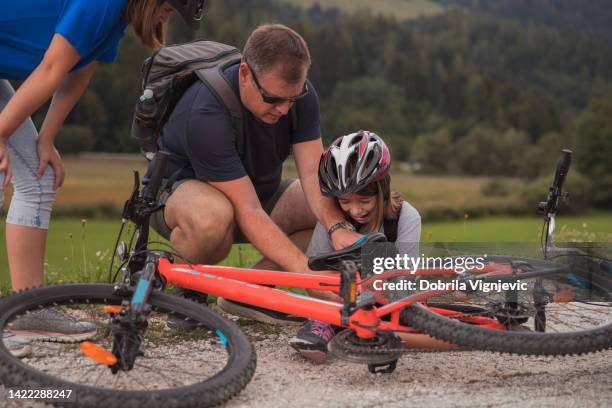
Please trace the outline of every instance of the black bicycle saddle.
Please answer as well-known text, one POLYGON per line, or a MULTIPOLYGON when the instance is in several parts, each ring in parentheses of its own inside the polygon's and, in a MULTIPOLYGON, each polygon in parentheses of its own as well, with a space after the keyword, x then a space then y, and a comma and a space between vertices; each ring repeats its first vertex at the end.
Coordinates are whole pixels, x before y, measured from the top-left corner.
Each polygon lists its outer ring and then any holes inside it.
POLYGON ((386 242, 387 240, 385 235, 381 233, 372 233, 363 236, 351 246, 343 249, 320 255, 311 257, 309 258, 308 265, 310 269, 316 271, 333 270, 340 271, 341 265, 343 261, 353 261, 360 269, 361 261, 361 248, 368 243, 377 242, 386 242))

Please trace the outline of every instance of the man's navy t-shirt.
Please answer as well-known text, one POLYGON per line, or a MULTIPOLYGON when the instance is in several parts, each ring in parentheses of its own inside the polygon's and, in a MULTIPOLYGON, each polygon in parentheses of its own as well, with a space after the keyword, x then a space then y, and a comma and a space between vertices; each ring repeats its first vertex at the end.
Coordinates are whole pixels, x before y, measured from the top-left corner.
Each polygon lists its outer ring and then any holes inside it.
MULTIPOLYGON (((319 113, 319 100, 312 84, 308 82, 309 95, 296 102, 297 128, 292 132, 290 115, 285 115, 273 126, 258 121, 247 109, 243 109, 244 133, 244 155, 239 156, 236 146, 236 135, 230 116, 222 102, 218 100, 205 84, 198 80, 181 97, 163 130, 162 145, 171 153, 166 178, 183 167, 178 179, 192 178, 207 182, 229 181, 248 175, 253 183, 260 201, 265 202, 272 196, 281 181, 282 163, 289 155, 292 144, 319 139, 321 135, 319 113)), ((224 75, 237 95, 239 95, 238 78, 239 63, 225 69, 224 75)))

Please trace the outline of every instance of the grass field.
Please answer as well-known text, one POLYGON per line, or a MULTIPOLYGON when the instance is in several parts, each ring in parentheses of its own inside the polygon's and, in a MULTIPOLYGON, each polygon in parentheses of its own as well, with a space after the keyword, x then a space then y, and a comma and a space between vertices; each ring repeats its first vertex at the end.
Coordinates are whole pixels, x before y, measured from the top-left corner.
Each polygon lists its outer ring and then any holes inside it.
POLYGON ((443 7, 433 1, 427 0, 379 0, 375 1, 367 0, 278 0, 283 2, 288 3, 304 8, 308 8, 318 3, 324 9, 333 8, 337 8, 342 11, 352 14, 361 10, 367 10, 374 14, 380 14, 386 17, 394 17, 399 20, 407 20, 422 16, 437 14, 443 11, 443 7))
MULTIPOLYGON (((99 281, 106 278, 111 252, 120 225, 118 221, 102 220, 54 219, 49 230, 46 264, 47 278, 50 282, 69 281, 99 281)), ((423 224, 422 242, 538 242, 542 219, 534 217, 494 217, 485 219, 423 224)), ((579 217, 558 217, 557 227, 559 240, 603 241, 612 242, 612 214, 602 213, 579 217)), ((253 264, 260 256, 250 245, 235 246, 229 258, 223 263, 229 265, 248 266, 253 264)), ((0 224, 0 233, 3 239, 0 255, 0 288, 4 289, 8 288, 8 269, 4 241, 4 226, 0 224)), ((160 239, 156 235, 152 235, 153 240, 160 239)))
MULTIPOLYGON (((110 260, 120 226, 120 221, 104 220, 60 219, 53 219, 48 232, 46 260, 45 265, 47 282, 96 281, 102 281, 107 279, 110 260)), ((240 265, 245 266, 254 264, 259 258, 259 254, 249 245, 235 245, 231 254, 222 264, 229 265, 240 265)), ((0 224, 1 243, 0 254, 0 290, 5 291, 9 285, 9 273, 4 240, 4 224, 0 224)), ((153 232, 150 238, 153 241, 165 241, 153 232)), ((125 231, 122 238, 127 244, 130 234, 130 230, 125 231)))
POLYGON ((82 155, 65 158, 66 178, 64 186, 59 190, 55 206, 63 207, 83 205, 97 205, 105 203, 120 207, 129 196, 133 185, 132 170, 139 170, 142 179, 146 166, 146 160, 141 155, 82 155))
MULTIPOLYGON (((65 157, 66 179, 64 185, 59 191, 55 203, 56 214, 64 214, 68 211, 71 216, 78 217, 87 215, 85 211, 79 212, 79 208, 104 206, 114 208, 117 213, 131 192, 133 181, 132 170, 139 170, 142 178, 146 165, 145 159, 139 155, 124 155, 84 154, 86 155, 65 157)), ((392 178, 392 188, 398 191, 427 218, 428 212, 447 209, 465 209, 469 214, 469 209, 479 206, 493 208, 503 207, 515 201, 516 197, 492 197, 483 195, 480 190, 493 179, 489 177, 433 176, 412 175, 404 173, 393 173, 392 178)), ((297 176, 292 160, 288 160, 284 170, 284 177, 296 178, 297 176)), ((521 182, 513 179, 506 179, 518 187, 521 182)), ((9 202, 10 191, 4 202, 9 202)))
MULTIPOLYGON (((110 250, 114 244, 119 225, 117 216, 105 220, 91 219, 83 207, 106 205, 119 210, 131 192, 133 180, 131 170, 139 170, 142 176, 147 163, 140 155, 105 155, 91 154, 65 158, 67 178, 56 199, 56 214, 69 213, 69 218, 57 216, 53 218, 48 237, 47 262, 47 277, 50 281, 69 280, 99 280, 104 277, 108 266, 110 250), (66 208, 73 208, 66 213, 66 208)), ((481 190, 492 178, 482 177, 419 176, 402 173, 394 173, 392 177, 393 188, 397 190, 423 214, 438 209, 458 209, 480 206, 500 207, 517 198, 483 196, 481 190)), ((542 219, 534 217, 495 217, 476 219, 467 210, 463 220, 450 222, 432 222, 424 216, 422 242, 452 241, 457 242, 507 242, 512 241, 537 242, 542 219)), ((612 241, 612 212, 581 217, 559 217, 558 229, 564 234, 561 239, 579 239, 585 241, 612 241)), ((237 246, 225 264, 249 266, 257 259, 258 253, 248 246, 237 246)), ((4 240, 4 225, 0 223, 0 289, 8 286, 8 276, 4 240)), ((284 177, 296 177, 295 168, 290 164, 284 168, 284 177)), ((518 186, 521 182, 517 180, 507 179, 518 186)), ((9 203, 10 191, 4 202, 9 203)))

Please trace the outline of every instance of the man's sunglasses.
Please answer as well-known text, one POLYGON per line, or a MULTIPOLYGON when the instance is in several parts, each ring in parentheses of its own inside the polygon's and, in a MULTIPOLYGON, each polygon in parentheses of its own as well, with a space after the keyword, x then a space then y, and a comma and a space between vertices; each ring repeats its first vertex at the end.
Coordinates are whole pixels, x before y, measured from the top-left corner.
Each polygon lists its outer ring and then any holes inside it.
POLYGON ((255 84, 262 98, 265 103, 275 105, 279 105, 287 102, 294 103, 298 100, 303 98, 308 95, 309 91, 306 83, 304 83, 304 88, 302 92, 298 95, 291 97, 283 97, 271 95, 266 91, 262 87, 259 82, 256 76, 255 72, 247 62, 246 64, 250 71, 253 78, 255 84))

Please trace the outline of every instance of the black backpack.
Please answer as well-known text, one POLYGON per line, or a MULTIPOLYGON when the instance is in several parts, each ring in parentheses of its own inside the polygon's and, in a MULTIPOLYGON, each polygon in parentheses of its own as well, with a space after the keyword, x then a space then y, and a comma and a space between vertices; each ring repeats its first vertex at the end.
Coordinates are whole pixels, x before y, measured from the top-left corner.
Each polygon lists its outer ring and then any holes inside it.
POLYGON ((236 137, 237 152, 242 155, 244 151, 243 118, 241 102, 222 73, 225 68, 241 61, 242 56, 239 50, 232 46, 211 41, 200 40, 188 43, 168 46, 157 51, 142 64, 142 95, 135 105, 131 135, 147 158, 151 160, 159 149, 161 132, 176 104, 188 88, 198 79, 204 82, 226 108, 232 120, 236 137))

